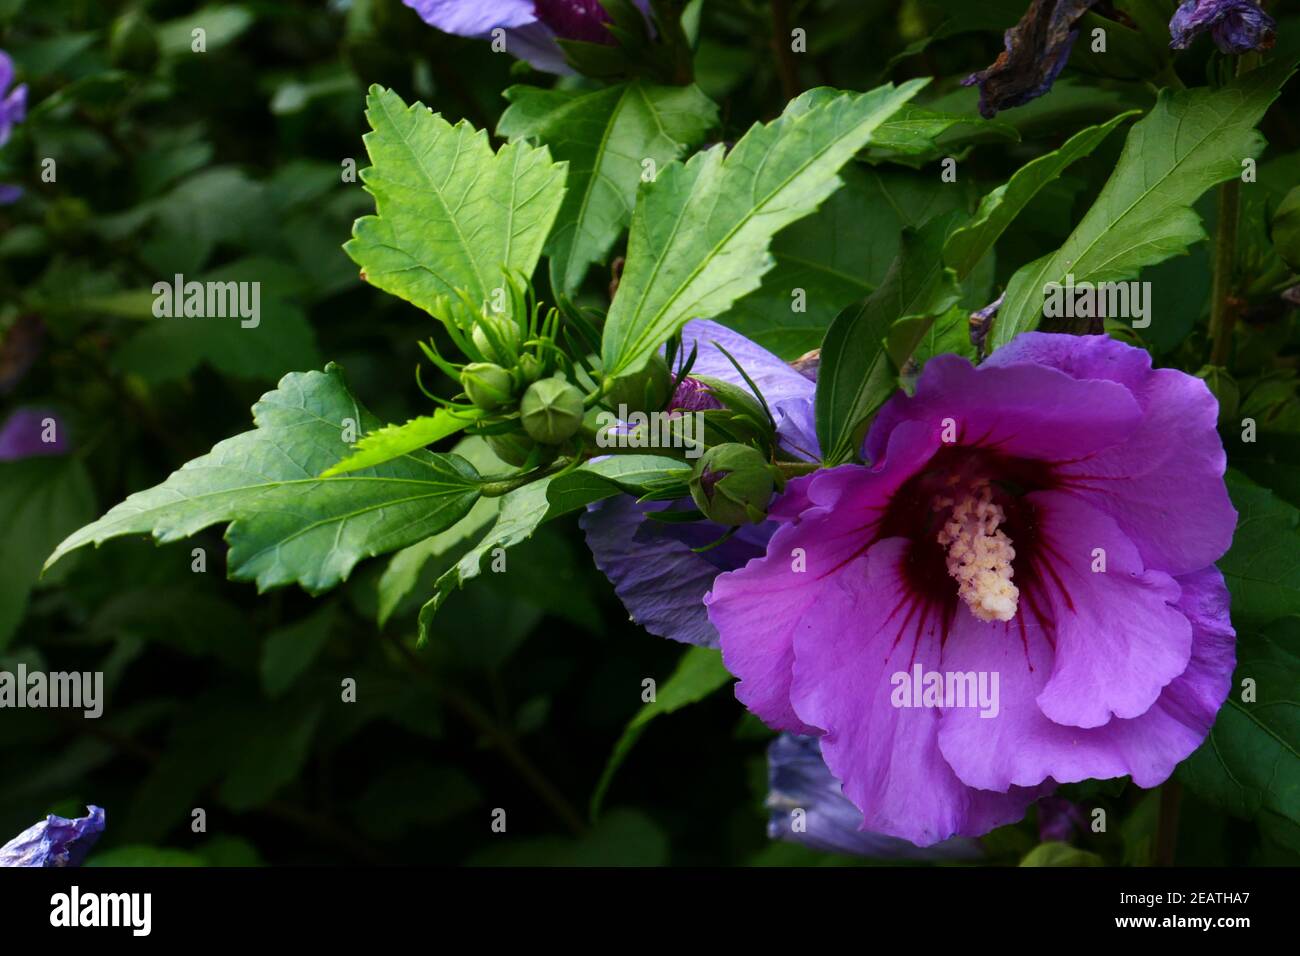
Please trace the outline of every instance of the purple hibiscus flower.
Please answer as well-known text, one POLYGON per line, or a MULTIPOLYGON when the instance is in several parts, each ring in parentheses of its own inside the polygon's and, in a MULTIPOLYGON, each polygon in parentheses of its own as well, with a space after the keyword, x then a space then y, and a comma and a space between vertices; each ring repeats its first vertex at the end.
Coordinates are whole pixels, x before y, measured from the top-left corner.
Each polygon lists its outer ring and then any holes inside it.
POLYGON ((867 438, 870 466, 844 465, 792 481, 769 514, 779 525, 762 557, 717 578, 705 602, 741 702, 775 729, 821 737, 823 756, 869 829, 928 846, 956 834, 973 836, 1021 818, 1029 805, 1061 782, 1129 775, 1139 787, 1156 787, 1202 742, 1229 689, 1235 647, 1223 578, 1213 565, 1230 544, 1236 517, 1222 480, 1226 458, 1216 431, 1217 404, 1203 382, 1176 370, 1152 370, 1148 353, 1106 338, 1026 333, 977 368, 955 355, 927 362, 912 398, 899 393, 881 410, 867 438), (963 706, 951 678, 988 680, 994 707, 963 706))
POLYGON ((1266 50, 1274 46, 1276 22, 1253 0, 1186 0, 1176 10, 1170 22, 1171 48, 1182 50, 1187 48, 1198 35, 1208 31, 1219 50, 1226 54, 1240 54, 1253 50, 1266 50))
MULTIPOLYGON (((490 39, 495 29, 505 30, 507 51, 528 62, 536 69, 553 73, 571 73, 556 40, 561 39, 610 44, 614 41, 607 28, 610 18, 598 0, 495 0, 489 3, 478 0, 403 0, 404 4, 414 9, 425 22, 447 33, 479 39, 490 39)), ((650 0, 633 0, 643 12, 648 12, 650 0)))
POLYGON ((80 865, 105 828, 105 814, 102 808, 92 805, 87 807, 88 816, 70 819, 51 814, 47 818, 24 831, 0 848, 0 867, 63 867, 80 865))
POLYGON ((26 407, 15 410, 0 426, 0 461, 11 461, 34 457, 65 454, 69 449, 61 422, 51 410, 40 408, 26 407))
MULTIPOLYGON (((13 61, 5 51, 0 50, 0 147, 4 146, 11 136, 13 127, 25 119, 27 100, 27 88, 25 84, 20 84, 10 90, 14 77, 13 61)), ((21 187, 0 183, 0 206, 14 203, 22 194, 21 187)))
MULTIPOLYGON (((619 496, 591 506, 581 522, 598 567, 608 576, 633 619, 652 634, 691 644, 718 647, 718 635, 708 618, 703 600, 719 575, 761 557, 778 523, 767 522, 739 527, 725 542, 698 553, 692 549, 716 543, 728 529, 710 522, 670 523, 647 519, 647 511, 677 506, 638 502, 630 496, 619 496)), ((905 841, 863 830, 861 813, 841 794, 840 785, 822 760, 817 739, 785 734, 769 747, 769 835, 829 852, 888 859, 932 860, 977 858, 982 851, 973 841, 958 838, 923 852, 905 841), (803 826, 794 828, 791 810, 804 809, 803 826)), ((815 360, 810 356, 796 364, 804 373, 739 334, 713 322, 695 321, 684 327, 682 355, 697 351, 691 373, 749 388, 716 343, 733 356, 762 393, 777 422, 778 442, 792 455, 812 461, 818 456, 814 416, 815 360)), ((667 408, 697 410, 719 406, 700 381, 687 376, 679 385, 667 408)))

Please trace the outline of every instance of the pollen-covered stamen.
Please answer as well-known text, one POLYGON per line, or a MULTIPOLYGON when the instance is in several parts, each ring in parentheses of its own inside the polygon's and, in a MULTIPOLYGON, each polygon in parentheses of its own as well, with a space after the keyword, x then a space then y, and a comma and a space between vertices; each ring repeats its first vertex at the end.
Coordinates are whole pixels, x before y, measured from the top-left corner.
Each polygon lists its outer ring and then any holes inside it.
POLYGON ((1020 592, 1012 582, 1015 551, 1011 540, 999 527, 1007 520, 1003 508, 994 502, 990 485, 985 481, 966 488, 957 500, 947 496, 936 496, 933 505, 936 511, 948 511, 948 516, 938 535, 938 542, 946 551, 947 572, 958 582, 958 593, 976 617, 985 621, 1009 621, 1015 616, 1020 592))

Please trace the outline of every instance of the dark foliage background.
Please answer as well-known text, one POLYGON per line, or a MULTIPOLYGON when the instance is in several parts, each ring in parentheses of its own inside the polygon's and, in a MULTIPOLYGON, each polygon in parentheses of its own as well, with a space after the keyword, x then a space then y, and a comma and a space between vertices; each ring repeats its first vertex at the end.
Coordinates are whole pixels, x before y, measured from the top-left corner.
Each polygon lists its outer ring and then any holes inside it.
MULTIPOLYGON (((427 316, 364 285, 339 247, 372 200, 339 172, 348 157, 363 167, 364 90, 377 81, 446 115, 493 130, 510 82, 548 80, 479 43, 439 34, 396 0, 198 4, 184 0, 0 0, 0 40, 30 87, 30 117, 5 152, 0 181, 21 182, 29 195, 0 212, 0 324, 3 371, 31 366, 5 386, 4 409, 33 404, 58 409, 73 441, 73 455, 6 465, 0 495, 5 581, 0 584, 0 664, 105 671, 109 703, 100 721, 11 709, 0 716, 0 838, 52 811, 75 816, 87 802, 107 808, 109 827, 94 856, 100 863, 507 862, 708 863, 843 862, 765 838, 766 731, 724 693, 655 721, 614 778, 605 811, 593 825, 586 806, 616 740, 641 705, 642 679, 666 680, 681 651, 632 625, 570 522, 550 526, 512 554, 509 573, 484 576, 446 604, 429 647, 412 651, 416 614, 435 567, 382 630, 375 625, 381 559, 362 565, 345 586, 316 601, 295 589, 262 594, 224 580, 224 546, 217 532, 161 548, 135 540, 77 552, 26 594, 42 560, 64 535, 248 424, 248 407, 284 373, 339 361, 355 393, 383 420, 402 421, 425 402, 416 386, 417 339, 432 332, 427 316), (269 333, 252 349, 237 328, 153 320, 149 286, 175 274, 260 279, 269 333), (358 703, 339 704, 340 680, 357 679, 358 703), (190 52, 192 26, 207 28, 207 53, 190 52), (491 832, 492 809, 508 811, 508 834, 491 832), (43 157, 57 159, 57 181, 39 180, 43 157), (192 571, 193 547, 206 549, 206 573, 192 571), (193 808, 206 810, 206 833, 191 831, 193 808)), ((955 81, 992 60, 1024 0, 964 4, 824 0, 795 6, 811 40, 797 82, 866 90, 889 76, 937 75, 950 108, 974 112, 975 93, 955 81), (957 9, 973 25, 924 42, 957 9)), ((781 111, 790 79, 772 53, 770 7, 756 0, 707 1, 696 80, 722 107, 724 140, 781 111)), ((1110 77, 1080 52, 1050 98, 1002 116, 1025 140, 976 151, 963 161, 965 208, 1029 159, 1081 126, 1151 102, 1152 89, 1136 77, 1110 77)), ((1122 138, 1117 136, 1037 198, 1004 243, 982 293, 1063 240, 1113 167, 1122 138)), ((1185 864, 1296 862, 1258 826, 1225 815, 1185 795, 1177 861, 1185 864)), ((1181 349, 1204 350, 1197 326, 1211 282, 1205 246, 1150 271, 1186 302, 1151 344, 1172 364, 1181 349)), ((1089 791, 1123 820, 1099 848, 1111 862, 1145 862, 1153 851, 1156 796, 1131 789, 1089 791)), ((1300 148, 1295 84, 1267 120, 1268 162, 1300 148)), ((1012 861, 1038 841, 1032 820, 989 838, 994 861, 1012 861)), ((1262 323, 1245 345, 1269 357, 1294 347, 1262 323)), ((1216 65, 1204 44, 1178 64, 1190 82, 1216 65)), ((888 174, 928 184, 936 174, 895 167, 888 174)), ((610 277, 605 271, 588 282, 595 299, 610 277)))

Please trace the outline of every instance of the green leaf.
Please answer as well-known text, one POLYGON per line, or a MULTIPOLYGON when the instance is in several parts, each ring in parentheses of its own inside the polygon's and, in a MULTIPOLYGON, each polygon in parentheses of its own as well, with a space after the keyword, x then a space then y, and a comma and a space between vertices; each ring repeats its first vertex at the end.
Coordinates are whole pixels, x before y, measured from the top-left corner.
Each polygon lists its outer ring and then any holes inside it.
POLYGON ((597 784, 591 800, 590 813, 593 820, 598 817, 606 794, 615 774, 651 720, 702 700, 728 683, 733 678, 723 665, 720 653, 715 648, 691 647, 680 658, 676 670, 662 686, 657 689, 654 700, 646 704, 629 723, 616 744, 597 784))
MULTIPOLYGON (((382 629, 404 599, 423 581, 430 586, 494 523, 498 514, 501 499, 497 497, 483 497, 478 500, 465 518, 448 529, 405 548, 393 555, 378 583, 377 622, 382 629)), ((480 473, 497 474, 507 467, 491 450, 483 437, 467 435, 454 446, 453 452, 468 460, 480 473)))
POLYGON ((454 412, 441 407, 432 415, 418 417, 400 425, 388 425, 368 433, 356 443, 354 453, 323 472, 321 477, 330 477, 382 464, 418 450, 461 431, 485 413, 477 408, 467 408, 454 412))
POLYGON ((1143 268, 1184 252, 1207 236, 1192 205, 1208 188, 1241 174, 1243 159, 1259 156, 1266 142, 1255 127, 1294 68, 1294 60, 1279 59, 1238 79, 1223 89, 1200 88, 1175 92, 1163 90, 1150 114, 1132 126, 1115 169, 1095 202, 1059 250, 1022 267, 1010 280, 1004 301, 988 338, 992 349, 1005 344, 1018 333, 1038 326, 1047 283, 1065 284, 1068 274, 1077 282, 1121 281, 1133 278, 1143 268))
POLYGON ((1232 594, 1232 619, 1238 627, 1259 626, 1284 616, 1300 614, 1300 510, 1261 487, 1231 472, 1226 480, 1232 500, 1238 512, 1238 523, 1231 548, 1218 564, 1232 594))
POLYGON ((26 609, 29 593, 39 578, 42 558, 62 539, 95 515, 95 498, 85 467, 79 459, 60 456, 30 458, 0 463, 0 514, 4 515, 3 530, 0 534, 0 566, 5 570, 0 576, 0 650, 5 648, 15 633, 26 609))
POLYGON ((143 327, 112 354, 113 366, 152 384, 188 379, 204 363, 229 376, 245 379, 273 381, 292 369, 319 366, 322 361, 307 314, 289 292, 288 283, 303 281, 297 271, 262 257, 250 257, 203 274, 198 281, 259 283, 257 318, 225 317, 152 317, 152 292, 143 327))
POLYGON ((1285 196, 1274 214, 1272 221, 1272 239, 1277 253, 1292 270, 1300 271, 1300 187, 1295 187, 1285 196))
POLYGON ((880 126, 873 135, 867 158, 870 162, 892 161, 918 168, 942 156, 950 155, 960 147, 984 139, 999 139, 1017 141, 1021 138, 1014 127, 1002 122, 987 120, 976 114, 943 113, 909 104, 880 126))
POLYGON ((338 620, 337 605, 332 603, 294 623, 277 629, 268 634, 262 648, 260 667, 262 686, 268 697, 273 699, 283 695, 312 663, 328 641, 333 627, 338 620))
POLYGON ((916 346, 912 356, 919 371, 927 361, 940 354, 956 354, 966 358, 974 364, 978 357, 970 336, 970 311, 959 304, 951 307, 933 320, 916 346))
POLYGON ((205 50, 213 52, 232 42, 245 32, 254 22, 254 13, 242 4, 210 5, 159 25, 157 30, 160 48, 163 53, 170 56, 191 55, 193 40, 192 31, 197 27, 205 30, 205 50))
POLYGON ((618 807, 609 813, 580 838, 574 839, 552 836, 513 839, 509 841, 495 841, 471 855, 466 863, 472 866, 553 867, 645 867, 665 865, 669 859, 669 840, 660 827, 640 810, 618 807))
POLYGON ((189 462, 155 488, 133 494, 98 520, 67 537, 45 564, 47 568, 73 549, 128 534, 151 533, 159 543, 170 543, 216 523, 231 522, 227 531, 229 576, 236 580, 256 580, 260 590, 296 582, 312 593, 321 592, 344 580, 359 560, 402 547, 449 527, 466 514, 478 497, 479 473, 457 455, 412 454, 378 467, 330 479, 315 477, 347 452, 342 436, 348 420, 358 428, 372 428, 379 423, 348 394, 339 366, 331 364, 322 372, 293 373, 284 377, 276 390, 265 394, 253 408, 256 428, 219 443, 209 454, 189 462))
POLYGON ((1300 850, 1300 704, 1295 693, 1300 684, 1300 617, 1290 616, 1259 629, 1239 633, 1237 648, 1238 662, 1229 694, 1204 744, 1178 768, 1179 778, 1199 796, 1226 813, 1271 824, 1270 830, 1294 849, 1300 850), (1253 682, 1254 700, 1244 700, 1246 680, 1253 682))
POLYGON ((1061 842, 1047 842, 1037 846, 1026 855, 1018 865, 1022 867, 1100 867, 1106 865, 1101 857, 1096 854, 1076 848, 1061 842))
POLYGON ((814 90, 789 105, 784 115, 767 125, 754 125, 729 153, 721 144, 682 163, 668 164, 653 183, 642 186, 631 227, 626 265, 605 326, 601 362, 607 376, 615 378, 637 372, 661 345, 689 319, 716 317, 760 284, 762 276, 776 264, 768 248, 773 236, 783 227, 811 213, 843 183, 835 173, 870 141, 873 131, 926 83, 915 79, 897 88, 886 86, 864 94, 827 95, 814 90))
POLYGON ((529 538, 544 522, 620 492, 643 493, 652 483, 674 478, 682 482, 689 476, 690 466, 678 460, 650 455, 617 455, 588 462, 571 471, 530 483, 503 496, 495 525, 457 564, 438 579, 433 595, 421 610, 419 621, 421 642, 429 637, 434 616, 450 594, 469 580, 479 575, 484 558, 501 553, 529 538))
POLYGON ((944 266, 941 250, 954 216, 933 220, 917 232, 905 231, 900 252, 884 282, 862 305, 849 307, 836 318, 823 343, 816 395, 816 427, 825 463, 837 464, 850 460, 858 453, 865 427, 882 404, 898 389, 898 371, 929 329, 934 317, 948 310, 961 296, 952 271, 944 266))
POLYGON ((193 852, 163 847, 139 845, 126 845, 106 851, 92 853, 84 865, 90 867, 136 868, 141 867, 155 868, 160 867, 202 867, 207 865, 207 861, 201 856, 193 852))
POLYGON ((439 296, 452 296, 459 289, 481 303, 503 282, 503 270, 531 276, 564 197, 565 164, 552 163, 549 151, 520 142, 508 144, 493 154, 486 131, 477 131, 464 120, 454 127, 419 103, 407 107, 394 92, 372 85, 366 113, 373 130, 363 138, 372 163, 360 176, 375 200, 378 215, 359 218, 344 251, 362 268, 369 283, 429 311, 439 296))
POLYGON ((931 177, 907 170, 851 164, 840 171, 845 184, 814 213, 781 230, 770 247, 776 265, 763 277, 761 287, 736 303, 719 320, 784 358, 793 359, 820 345, 830 323, 844 308, 868 295, 882 282, 898 252, 902 229, 919 227, 932 218, 959 209, 969 212, 970 189, 956 185, 936 190, 931 177))
POLYGON ((967 277, 1023 209, 1048 183, 1054 180, 1070 165, 1089 154, 1122 122, 1135 115, 1135 110, 1120 115, 1101 125, 1086 128, 1072 137, 1058 149, 1039 157, 1017 170, 1008 181, 985 196, 971 221, 955 231, 947 240, 943 252, 945 261, 956 271, 959 279, 967 277))
POLYGON ((261 805, 274 796, 276 792, 299 776, 307 759, 323 707, 318 704, 304 710, 301 706, 282 706, 268 715, 274 722, 267 725, 263 732, 243 738, 246 742, 222 783, 218 793, 222 802, 233 810, 242 811, 261 805))
POLYGON ((512 139, 532 138, 549 147, 557 160, 568 162, 567 191, 547 246, 553 288, 569 295, 579 288, 591 264, 606 261, 611 248, 630 221, 647 160, 656 168, 680 157, 687 147, 696 146, 717 122, 717 105, 695 86, 667 87, 632 81, 587 94, 514 85, 503 94, 512 104, 499 119, 498 134, 512 139))

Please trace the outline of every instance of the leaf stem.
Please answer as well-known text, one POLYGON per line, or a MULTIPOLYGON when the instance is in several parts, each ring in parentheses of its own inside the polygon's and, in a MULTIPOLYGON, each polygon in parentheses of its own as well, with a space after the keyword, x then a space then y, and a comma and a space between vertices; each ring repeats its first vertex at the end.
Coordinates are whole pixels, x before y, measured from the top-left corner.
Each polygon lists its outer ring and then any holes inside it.
MULTIPOLYGON (((1212 296, 1209 335, 1211 342, 1210 364, 1226 367, 1231 349, 1233 327, 1235 323, 1237 304, 1233 299, 1240 209, 1240 178, 1235 176, 1220 186, 1218 197, 1218 217, 1214 250, 1212 296)), ((1237 58, 1236 74, 1239 78, 1259 65, 1260 58, 1257 53, 1249 52, 1237 58)))
POLYGON ((568 829, 577 837, 584 835, 587 828, 577 811, 558 789, 528 758, 518 746, 509 731, 500 725, 471 698, 460 691, 442 683, 420 657, 398 638, 390 637, 391 644, 412 669, 428 681, 442 700, 488 740, 568 829))
POLYGON ((1232 298, 1236 257, 1238 225, 1240 206, 1240 181, 1235 177, 1221 185, 1218 196, 1218 218, 1214 249, 1212 295, 1209 335, 1211 342, 1210 365, 1226 366, 1231 346, 1232 330, 1235 319, 1235 310, 1232 298))
POLYGON ((801 91, 797 68, 791 44, 790 11, 790 0, 772 0, 771 8, 772 26, 772 36, 771 40, 784 96, 787 101, 796 98, 801 91))

